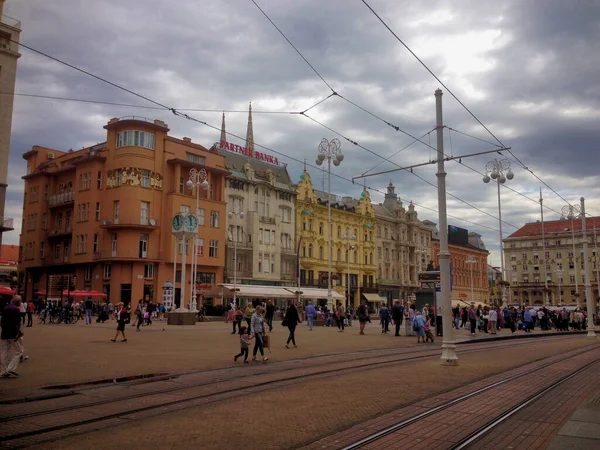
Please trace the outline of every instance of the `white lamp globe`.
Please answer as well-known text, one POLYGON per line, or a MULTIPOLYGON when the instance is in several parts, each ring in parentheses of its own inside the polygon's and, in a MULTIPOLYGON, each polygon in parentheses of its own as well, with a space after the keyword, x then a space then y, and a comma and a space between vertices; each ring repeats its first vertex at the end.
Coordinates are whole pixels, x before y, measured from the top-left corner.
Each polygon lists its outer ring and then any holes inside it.
POLYGON ((323 153, 319 153, 317 157, 318 160, 323 161, 326 159, 326 155, 323 153))
POLYGON ((189 179, 186 183, 187 188, 190 190, 192 190, 194 186, 194 183, 190 180, 189 179))
POLYGON ((483 182, 485 183, 489 183, 490 181, 490 177, 487 175, 486 174, 483 178, 483 182))
POLYGON ((339 152, 336 157, 338 161, 339 160, 341 163, 344 159, 344 154, 341 152, 339 152))
POLYGON ((509 170, 506 176, 506 177, 508 180, 512 180, 514 178, 514 174, 513 172, 509 170))

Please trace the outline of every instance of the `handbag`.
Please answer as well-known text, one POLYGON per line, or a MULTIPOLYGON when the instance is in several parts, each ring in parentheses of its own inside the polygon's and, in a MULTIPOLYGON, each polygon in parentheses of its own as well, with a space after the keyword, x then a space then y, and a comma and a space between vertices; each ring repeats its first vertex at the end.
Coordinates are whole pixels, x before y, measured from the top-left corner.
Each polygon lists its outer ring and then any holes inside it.
POLYGON ((285 327, 286 325, 287 327, 288 323, 286 319, 283 319, 281 323, 281 325, 285 327))

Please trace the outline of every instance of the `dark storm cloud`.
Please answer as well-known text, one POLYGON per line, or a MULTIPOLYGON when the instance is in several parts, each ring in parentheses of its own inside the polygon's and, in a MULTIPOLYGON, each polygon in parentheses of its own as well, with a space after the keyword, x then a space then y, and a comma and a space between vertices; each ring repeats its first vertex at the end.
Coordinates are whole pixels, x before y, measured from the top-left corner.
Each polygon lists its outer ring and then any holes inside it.
MULTIPOLYGON (((475 113, 529 166, 573 202, 583 194, 591 200, 600 198, 592 164, 600 109, 599 93, 598 8, 593 2, 529 1, 507 0, 496 2, 434 0, 425 2, 372 1, 372 6, 475 113)), ((23 42, 165 104, 176 108, 245 109, 251 100, 255 110, 302 111, 332 93, 250 1, 180 1, 174 4, 157 0, 92 2, 59 0, 53 2, 8 0, 4 12, 23 21, 23 42)), ((262 7, 336 91, 416 137, 435 127, 434 91, 441 85, 391 36, 361 2, 331 1, 284 2, 261 0, 262 7)), ((16 97, 11 154, 11 173, 25 173, 21 154, 36 143, 67 151, 105 140, 104 124, 111 118, 133 114, 167 121, 174 136, 189 136, 205 146, 217 140, 220 132, 162 111, 44 100, 16 97)), ((29 93, 148 105, 148 102, 22 49, 16 91, 29 93)), ((295 181, 300 177, 304 160, 313 165, 319 140, 338 136, 300 115, 254 115, 255 141, 300 161, 282 157, 295 181)), ((309 115, 358 143, 386 157, 412 142, 410 138, 335 96, 309 111, 309 115)), ((448 191, 497 217, 496 186, 482 184, 481 176, 456 163, 447 163, 448 191)), ((383 192, 391 179, 406 206, 412 200, 422 206, 418 216, 438 222, 436 214, 423 207, 437 208, 436 190, 406 171, 366 179, 366 185, 383 192)), ((449 213, 481 224, 479 228, 451 218, 449 222, 481 233, 490 250, 498 250, 497 221, 448 196, 449 213)), ((539 215, 539 205, 503 188, 503 220, 517 226, 539 215)), ((334 172, 350 179, 382 161, 340 137, 347 158, 334 172)), ((444 116, 447 126, 494 141, 445 91, 444 116)), ((491 149, 491 145, 452 133, 452 146, 446 130, 446 153, 455 155, 491 149)), ((510 186, 536 200, 540 182, 513 162, 515 177, 510 186)), ((419 142, 391 159, 398 165, 407 165, 435 158, 435 153, 419 142)), ((227 131, 245 138, 247 113, 227 113, 227 131)), ((332 190, 341 194, 360 196, 363 180, 352 183, 332 177, 332 190)), ((22 203, 20 188, 11 184, 6 205, 16 218, 22 203)), ((194 117, 220 127, 221 113, 189 112, 194 117)), ((463 161, 480 172, 493 154, 463 161)), ((435 185, 435 165, 413 171, 435 185)), ((546 204, 558 210, 565 203, 546 189, 546 204)), ((316 186, 322 188, 322 173, 309 167, 316 186)), ((373 201, 382 201, 384 195, 373 190, 373 201)), ((384 161, 376 171, 396 167, 384 161)), ((435 146, 435 134, 423 140, 435 146)), ((505 236, 515 230, 504 224, 505 236)), ((498 263, 497 252, 490 260, 498 263)))

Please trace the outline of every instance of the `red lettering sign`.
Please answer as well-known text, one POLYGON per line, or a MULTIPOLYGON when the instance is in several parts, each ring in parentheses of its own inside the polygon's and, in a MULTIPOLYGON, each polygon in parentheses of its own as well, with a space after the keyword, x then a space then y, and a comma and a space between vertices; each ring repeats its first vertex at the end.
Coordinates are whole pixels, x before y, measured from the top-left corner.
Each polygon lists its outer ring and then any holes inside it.
POLYGON ((234 144, 230 143, 226 141, 220 141, 220 148, 236 153, 255 158, 275 165, 279 165, 278 158, 261 152, 255 151, 254 152, 250 149, 234 144))

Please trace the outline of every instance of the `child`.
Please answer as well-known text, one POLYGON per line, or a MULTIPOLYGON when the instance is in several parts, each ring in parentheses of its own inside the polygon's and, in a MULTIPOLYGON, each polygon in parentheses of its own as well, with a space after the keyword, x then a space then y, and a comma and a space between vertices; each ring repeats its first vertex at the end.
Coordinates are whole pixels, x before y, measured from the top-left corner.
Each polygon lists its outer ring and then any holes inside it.
POLYGON ((247 332, 247 327, 244 326, 240 328, 240 353, 234 356, 234 362, 237 362, 238 357, 244 356, 244 363, 249 365, 249 362, 247 361, 249 353, 249 342, 251 338, 247 332))
POLYGON ((425 323, 425 330, 426 338, 426 342, 429 342, 430 339, 433 344, 434 340, 434 337, 431 331, 430 330, 430 323, 431 322, 427 321, 425 323))

